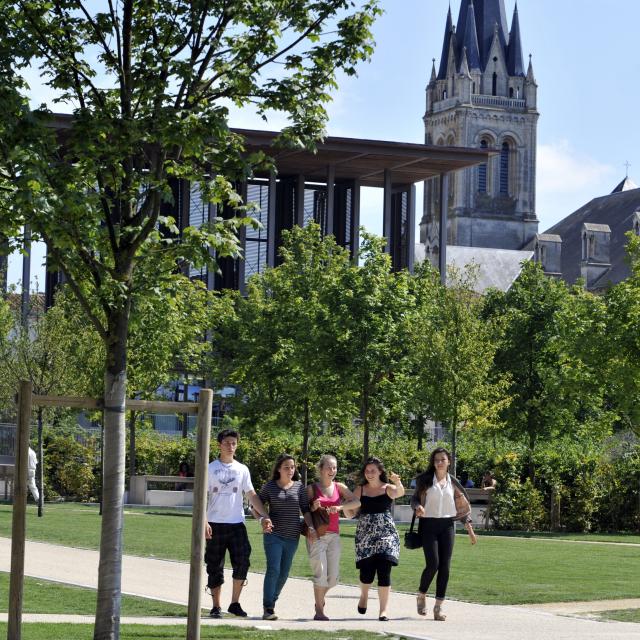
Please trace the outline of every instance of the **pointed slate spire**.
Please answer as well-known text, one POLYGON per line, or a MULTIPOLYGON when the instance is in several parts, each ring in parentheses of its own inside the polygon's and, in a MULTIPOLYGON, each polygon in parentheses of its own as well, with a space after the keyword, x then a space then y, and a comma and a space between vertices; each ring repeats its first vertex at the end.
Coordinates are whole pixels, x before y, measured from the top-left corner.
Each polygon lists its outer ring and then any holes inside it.
POLYGON ((473 0, 469 0, 465 29, 462 40, 462 46, 466 51, 467 60, 469 69, 481 69, 481 65, 479 48, 476 29, 475 12, 473 0))
POLYGON ((613 190, 610 194, 618 193, 639 188, 627 175, 613 190))
POLYGON ((459 43, 459 48, 456 49, 456 54, 458 58, 461 56, 464 37, 465 32, 466 34, 468 7, 471 1, 472 0, 461 0, 458 18, 456 25, 456 31, 458 35, 459 43))
POLYGON ((462 52, 462 60, 461 60, 459 72, 462 76, 470 78, 469 66, 468 62, 467 51, 466 47, 463 47, 462 52))
POLYGON ((505 55, 506 56, 506 50, 507 24, 504 0, 475 0, 475 10, 477 30, 477 34, 483 71, 486 67, 490 50, 494 36, 494 28, 497 22, 498 28, 498 36, 505 55))
POLYGON ((526 78, 527 82, 531 83, 532 84, 536 84, 533 70, 532 61, 532 56, 533 55, 529 54, 529 61, 527 73, 526 78))
POLYGON ((519 22, 518 13, 517 2, 516 2, 513 15, 511 29, 509 37, 507 56, 507 71, 510 76, 524 76, 524 70, 519 22))
POLYGON ((447 74, 447 70, 449 63, 449 55, 451 39, 453 31, 453 26, 451 13, 451 9, 449 6, 445 29, 445 33, 438 75, 437 76, 438 79, 445 79, 447 74))
POLYGON ((435 58, 433 58, 432 61, 432 67, 430 79, 430 80, 429 84, 434 83, 437 77, 436 75, 435 64, 435 58))

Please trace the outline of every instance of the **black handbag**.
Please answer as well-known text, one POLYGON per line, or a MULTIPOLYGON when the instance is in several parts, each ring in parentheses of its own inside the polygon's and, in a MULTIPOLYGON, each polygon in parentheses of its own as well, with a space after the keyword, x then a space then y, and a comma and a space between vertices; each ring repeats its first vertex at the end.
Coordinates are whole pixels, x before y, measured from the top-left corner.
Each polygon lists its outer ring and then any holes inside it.
POLYGON ((408 549, 417 549, 422 547, 422 541, 421 536, 418 531, 414 531, 414 526, 416 518, 415 511, 413 516, 409 530, 405 532, 404 541, 404 546, 408 549))

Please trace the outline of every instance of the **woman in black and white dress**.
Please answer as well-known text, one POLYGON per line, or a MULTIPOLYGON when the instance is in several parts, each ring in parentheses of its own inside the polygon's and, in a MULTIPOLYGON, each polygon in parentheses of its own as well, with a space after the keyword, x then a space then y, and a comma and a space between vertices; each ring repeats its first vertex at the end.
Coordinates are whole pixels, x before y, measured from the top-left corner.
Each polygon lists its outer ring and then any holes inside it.
POLYGON ((390 576, 392 567, 398 564, 400 545, 399 537, 391 513, 393 499, 402 497, 405 493, 400 477, 391 472, 388 479, 383 463, 377 458, 371 457, 364 464, 360 473, 359 484, 353 493, 360 501, 360 513, 355 538, 356 566, 360 571, 360 582, 361 594, 357 611, 362 614, 366 613, 369 589, 377 572, 378 580, 379 621, 388 621, 387 610, 391 583, 390 576))

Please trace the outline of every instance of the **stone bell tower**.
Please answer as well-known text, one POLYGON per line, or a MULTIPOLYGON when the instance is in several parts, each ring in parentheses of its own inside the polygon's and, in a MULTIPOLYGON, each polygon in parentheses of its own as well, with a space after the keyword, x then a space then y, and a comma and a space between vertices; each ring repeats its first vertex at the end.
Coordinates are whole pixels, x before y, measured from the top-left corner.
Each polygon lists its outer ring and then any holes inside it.
MULTIPOLYGON (((449 180, 447 244, 520 250, 536 236, 538 225, 535 209, 536 137, 538 114, 536 106, 537 88, 530 56, 525 74, 517 4, 514 9, 510 31, 507 30, 504 0, 461 0, 457 24, 453 25, 450 8, 447 16, 442 51, 437 72, 434 58, 430 81, 426 89, 425 140, 427 144, 471 147, 494 150, 498 153, 488 163, 456 172, 449 180)), ((426 256, 437 265, 439 251, 438 228, 440 197, 438 182, 432 180, 425 183, 424 213, 420 226, 420 241, 425 244, 426 256)))

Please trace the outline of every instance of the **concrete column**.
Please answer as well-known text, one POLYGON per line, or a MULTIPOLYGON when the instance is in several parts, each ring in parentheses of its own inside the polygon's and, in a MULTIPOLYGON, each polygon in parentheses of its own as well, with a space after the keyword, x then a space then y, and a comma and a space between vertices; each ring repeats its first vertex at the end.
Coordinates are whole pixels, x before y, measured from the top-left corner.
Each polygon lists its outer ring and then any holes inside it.
POLYGON ((335 165, 327 165, 327 174, 326 178, 327 182, 326 191, 327 196, 326 201, 326 212, 327 218, 325 231, 328 236, 334 234, 334 226, 335 192, 335 165))
POLYGON ((386 239, 386 251, 391 252, 391 243, 392 215, 392 192, 391 173, 388 169, 384 169, 384 184, 383 207, 383 235, 386 239))
POLYGON ((415 235, 416 196, 416 189, 415 184, 408 185, 407 194, 407 264, 407 268, 410 273, 414 272, 415 235))
POLYGON ((440 195, 439 230, 439 268, 441 283, 446 285, 446 264, 447 242, 448 199, 449 177, 449 173, 444 173, 440 175, 440 195))
POLYGON ((268 197, 267 228, 267 267, 275 267, 276 253, 276 192, 277 186, 275 173, 272 171, 269 176, 268 197))

